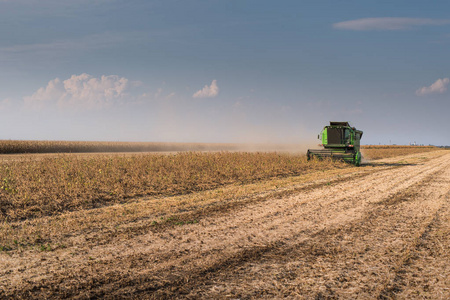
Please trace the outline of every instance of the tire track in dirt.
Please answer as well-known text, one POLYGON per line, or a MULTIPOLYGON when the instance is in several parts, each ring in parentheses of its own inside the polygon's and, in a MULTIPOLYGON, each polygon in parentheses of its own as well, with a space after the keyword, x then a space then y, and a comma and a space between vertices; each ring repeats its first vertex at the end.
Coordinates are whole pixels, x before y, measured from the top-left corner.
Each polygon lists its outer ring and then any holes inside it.
POLYGON ((448 203, 450 200, 450 191, 445 196, 447 205, 440 208, 435 214, 433 218, 424 229, 422 234, 411 244, 408 252, 404 259, 395 270, 395 275, 385 286, 378 298, 381 299, 390 299, 398 297, 407 299, 420 296, 426 298, 431 296, 436 299, 447 299, 450 295, 450 269, 448 265, 450 258, 449 250, 450 240, 449 236, 450 230, 449 222, 450 210, 448 203), (423 272, 430 263, 430 260, 436 260, 442 262, 439 264, 434 263, 434 269, 423 272), (432 285, 440 282, 439 277, 441 281, 440 287, 434 289, 432 285), (424 280, 425 283, 419 284, 416 283, 424 280), (422 264, 416 263, 422 259, 422 264), (434 242, 434 247, 429 246, 434 242), (427 260, 423 259, 426 254, 427 260), (428 280, 423 278, 428 276, 428 280))
MULTIPOLYGON (((261 252, 261 250, 259 249, 255 249, 255 253, 261 252)), ((423 184, 423 182, 418 183, 421 184, 423 184)), ((248 255, 247 254, 247 256, 248 256, 248 255)), ((214 268, 213 267, 213 269, 214 269, 214 268)))
MULTIPOLYGON (((450 258, 450 208, 447 206, 437 217, 437 221, 430 226, 416 246, 410 258, 398 272, 402 278, 403 290, 398 294, 398 298, 402 299, 421 298, 450 299, 450 268, 449 264, 450 258)), ((450 192, 447 195, 447 202, 450 202, 450 192)))
MULTIPOLYGON (((359 237, 376 233, 378 224, 389 224, 393 226, 399 225, 389 220, 400 214, 406 207, 400 206, 392 210, 391 204, 387 204, 386 209, 378 208, 368 212, 362 219, 331 229, 327 229, 308 240, 284 249, 276 251, 270 255, 264 255, 256 260, 248 262, 235 272, 242 271, 242 277, 233 275, 239 279, 238 282, 252 282, 246 286, 250 291, 255 289, 250 287, 257 285, 254 280, 248 280, 248 271, 258 265, 257 272, 251 272, 250 277, 256 278, 260 277, 267 278, 271 278, 270 274, 260 274, 262 270, 267 272, 267 267, 271 273, 278 273, 287 265, 289 266, 284 275, 277 274, 277 281, 288 278, 292 280, 298 278, 300 273, 302 278, 308 271, 314 273, 312 268, 305 267, 309 261, 317 268, 317 260, 332 260, 333 264, 329 274, 339 265, 339 261, 346 262, 345 265, 356 263, 352 257, 354 250, 355 243, 352 243, 352 247, 344 247, 342 240, 349 239, 351 241, 356 241, 359 237), (262 259, 267 259, 266 267, 254 262, 262 259), (298 266, 298 262, 292 263, 293 259, 297 260, 301 259, 305 264, 298 266), (351 256, 345 255, 349 249, 351 256), (332 256, 338 257, 333 259, 332 256)), ((344 291, 351 288, 348 284, 342 289, 332 280, 328 279, 328 283, 324 280, 321 289, 308 289, 307 285, 299 289, 303 282, 296 282, 290 285, 295 286, 291 293, 283 294, 271 294, 267 293, 267 286, 265 294, 263 287, 261 293, 247 294, 234 291, 231 293, 238 297, 246 298, 267 296, 278 297, 302 295, 306 298, 331 298, 335 297, 344 298, 352 298, 356 297, 365 298, 377 298, 377 290, 383 289, 383 281, 377 280, 378 275, 374 276, 370 276, 365 280, 361 280, 361 283, 373 282, 371 289, 366 286, 359 291, 353 288, 349 294, 344 291)), ((436 219, 436 214, 431 213, 432 221, 427 223, 426 220, 430 215, 424 216, 425 222, 413 223, 422 225, 418 232, 414 232, 411 244, 406 244, 405 248, 401 248, 398 260, 385 265, 395 263, 402 267, 404 260, 404 256, 409 257, 410 249, 416 247, 417 236, 423 237, 431 225, 436 219)), ((449 171, 445 174, 440 170, 421 181, 410 187, 410 189, 420 188, 420 186, 429 184, 438 178, 442 177, 448 180, 442 180, 440 185, 432 186, 442 193, 442 188, 447 187, 447 203, 444 198, 438 211, 445 209, 448 210, 448 201, 449 171)), ((227 278, 230 272, 225 272, 223 277, 212 274, 207 280, 212 291, 215 286, 217 291, 220 291, 220 282, 232 282, 234 278, 227 278)), ((359 274, 350 280, 347 275, 348 270, 343 269, 334 280, 339 283, 356 282, 358 277, 367 275, 359 274)), ((373 254, 380 254, 382 249, 376 248, 376 251, 371 250, 367 247, 372 247, 367 241, 361 244, 359 255, 370 256, 369 251, 373 254)), ((204 282, 202 288, 194 289, 189 295, 204 293, 205 297, 214 297, 221 294, 205 293, 204 282)), ((430 196, 431 195, 420 191, 417 198, 411 198, 405 201, 417 202, 423 200, 424 195, 430 196)), ((412 219, 415 213, 421 213, 418 211, 414 211, 401 220, 396 221, 408 223, 408 218, 412 219)), ((325 265, 323 261, 320 270, 320 274, 315 274, 312 278, 318 279, 323 276, 325 265)), ((380 298, 392 289, 385 283, 386 288, 379 294, 380 298)), ((394 272, 397 268, 392 269, 388 268, 385 273, 394 272)), ((398 284, 394 287, 396 291, 400 291, 401 289, 398 284)), ((409 226, 410 231, 414 231, 417 226, 409 226)), ((388 283, 393 280, 388 277, 384 280, 388 283)), ((372 262, 372 269, 376 268, 377 264, 372 262)), ((317 287, 317 284, 309 282, 312 287, 317 287)), ((398 194, 392 198, 399 198, 398 194)), ((236 287, 240 284, 235 282, 235 283, 236 287)), ((362 273, 359 269, 357 273, 362 273)), ((388 251, 394 251, 392 248, 388 251)), ((361 258, 358 263, 361 264, 361 258)), ((435 194, 439 195, 439 191, 435 194)), ((378 202, 375 206, 379 206, 378 202)))
MULTIPOLYGON (((120 228, 105 230, 104 223, 97 227, 94 220, 93 226, 85 227, 80 230, 60 231, 56 236, 47 235, 38 239, 37 244, 32 243, 9 245, 10 251, 26 246, 30 247, 46 244, 73 246, 71 240, 77 240, 78 236, 83 236, 85 245, 90 244, 94 245, 111 243, 114 239, 121 238, 126 235, 130 238, 147 233, 148 231, 159 232, 184 224, 195 223, 202 219, 225 214, 249 205, 275 198, 287 197, 301 192, 337 183, 341 184, 347 181, 362 178, 376 172, 391 168, 401 168, 406 164, 377 164, 377 168, 356 168, 350 172, 336 172, 337 174, 318 175, 323 179, 306 180, 299 176, 288 185, 282 183, 283 187, 278 187, 275 182, 281 179, 270 180, 272 187, 259 189, 251 188, 249 192, 243 195, 238 186, 234 186, 234 192, 226 191, 228 197, 222 197, 214 201, 201 201, 195 205, 184 206, 179 204, 173 209, 162 211, 147 210, 150 214, 136 217, 134 213, 127 219, 120 222, 120 228)), ((62 219, 66 218, 78 220, 78 224, 86 216, 86 212, 99 215, 108 214, 106 206, 101 208, 89 209, 73 213, 67 213, 60 216, 39 218, 34 222, 15 222, 9 223, 10 228, 17 232, 22 230, 26 227, 40 227, 39 223, 53 224, 55 219, 62 219)), ((133 202, 139 203, 141 207, 147 203, 155 204, 167 201, 174 202, 173 197, 138 197, 130 204, 134 206, 133 202)), ((127 213, 136 209, 135 207, 126 208, 130 206, 121 204, 120 208, 127 213)), ((222 187, 216 190, 205 191, 208 193, 223 193, 222 187)), ((180 199, 176 201, 185 203, 186 199, 180 199)), ((244 189, 248 189, 248 185, 243 185, 244 189)), ((68 227, 76 228, 76 224, 68 227)), ((183 197, 189 199, 189 194, 183 197)), ((251 186, 258 186, 254 182, 251 186)), ((266 180, 261 183, 270 182, 266 180)), ((340 171, 350 171, 344 169, 340 171)))
MULTIPOLYGON (((311 239, 288 247, 285 246, 278 249, 273 248, 269 251, 259 252, 255 249, 257 255, 250 260, 246 261, 245 256, 243 261, 237 260, 234 265, 238 267, 234 272, 238 273, 242 271, 246 277, 247 272, 257 265, 256 261, 261 260, 268 260, 273 265, 275 260, 279 265, 270 267, 270 273, 279 273, 280 265, 284 265, 291 263, 292 260, 302 258, 306 263, 330 256, 341 255, 340 260, 352 261, 352 257, 341 257, 344 252, 341 245, 337 244, 332 240, 347 235, 353 232, 354 237, 351 240, 357 239, 361 234, 361 230, 357 231, 358 226, 364 228, 366 223, 372 223, 386 222, 400 212, 394 211, 387 214, 377 207, 374 211, 369 212, 362 218, 344 226, 324 230, 314 235, 311 235, 311 239), (246 262, 243 267, 242 262, 246 262), (386 220, 378 220, 382 218, 386 220)), ((224 271, 225 275, 216 276, 217 270, 210 274, 210 278, 204 278, 203 281, 211 281, 215 283, 209 286, 216 287, 216 291, 226 291, 220 289, 220 282, 232 282, 233 278, 226 277, 230 273, 234 273, 227 270, 231 264, 228 261, 224 266, 224 271)), ((233 290, 232 294, 238 297, 255 297, 257 298, 270 295, 272 297, 308 295, 308 288, 297 290, 297 293, 279 294, 270 294, 262 292, 254 294, 240 294, 233 290)), ((333 288, 331 284, 324 283, 324 291, 311 290, 308 298, 317 297, 333 297, 337 295, 345 298, 345 294, 333 292, 333 288)), ((306 274, 305 269, 299 272, 293 268, 296 271, 290 270, 284 275, 277 274, 277 281, 286 277, 295 277, 297 273, 306 274)), ((418 186, 428 183, 433 180, 435 174, 432 174, 409 188, 413 189, 418 186)), ((259 265, 257 272, 251 273, 254 278, 263 277, 264 278, 271 277, 266 274, 262 276, 259 273, 265 269, 259 265)), ((188 295, 201 294, 205 289, 202 281, 202 288, 196 290, 195 288, 184 288, 184 290, 195 290, 188 295)), ((249 291, 254 290, 255 282, 250 280, 251 284, 246 285, 249 291)), ((365 298, 377 298, 369 293, 358 296, 365 298)), ((222 293, 210 294, 206 293, 204 298, 215 297, 222 293)), ((349 281, 341 274, 339 274, 339 280, 343 282, 349 281)), ((244 282, 249 282, 244 278, 240 278, 236 286, 244 282)), ((349 299, 357 295, 354 289, 349 299)), ((364 235, 370 233, 366 227, 364 235)), ((302 283, 295 283, 294 286, 298 287, 302 283)), ((367 252, 367 248, 364 248, 361 253, 367 252)), ((323 265, 320 271, 323 272, 323 265)))
MULTIPOLYGON (((144 234, 151 230, 154 233, 160 233, 178 226, 181 224, 187 224, 192 223, 194 219, 196 223, 204 219, 210 218, 227 214, 231 214, 235 211, 246 207, 247 206, 275 199, 279 199, 326 186, 334 184, 341 184, 348 181, 355 180, 356 178, 361 179, 374 173, 382 171, 379 169, 372 170, 354 174, 349 176, 336 177, 329 180, 303 184, 292 188, 269 190, 246 197, 237 199, 232 199, 219 203, 214 203, 214 205, 201 206, 196 209, 185 212, 182 209, 178 212, 165 217, 167 218, 158 224, 148 222, 149 218, 136 219, 132 224, 119 230, 112 231, 107 235, 103 230, 102 232, 97 228, 91 231, 86 231, 77 233, 90 236, 88 239, 96 240, 96 235, 100 233, 103 243, 110 243, 118 236, 125 234, 130 238, 136 236, 144 234)), ((388 166, 389 169, 404 167, 404 165, 388 166)))
MULTIPOLYGON (((333 184, 364 177, 370 174, 384 170, 404 167, 408 162, 404 161, 397 163, 391 159, 385 161, 367 164, 362 167, 349 170, 340 170, 348 172, 327 172, 315 177, 324 178, 313 180, 304 178, 300 176, 291 181, 289 186, 282 182, 282 187, 277 187, 276 182, 281 179, 275 179, 269 188, 264 186, 267 181, 261 182, 259 190, 264 192, 255 192, 255 188, 250 187, 249 191, 244 196, 235 185, 233 193, 226 189, 228 197, 220 197, 215 201, 201 201, 196 205, 191 205, 187 207, 180 205, 178 209, 171 209, 164 211, 156 211, 142 206, 149 202, 151 206, 166 201, 174 203, 173 197, 139 197, 131 201, 130 205, 122 204, 119 209, 130 217, 120 222, 120 227, 109 226, 111 230, 105 230, 104 223, 98 222, 100 226, 96 226, 98 220, 91 218, 92 226, 84 226, 79 230, 61 231, 55 235, 45 235, 39 238, 37 245, 27 242, 8 246, 11 251, 25 246, 29 247, 38 246, 44 243, 55 245, 58 249, 62 244, 71 247, 73 243, 71 240, 78 240, 81 235, 84 239, 84 244, 98 245, 98 243, 107 244, 118 238, 122 238, 126 234, 130 239, 134 236, 143 234, 149 231, 158 232, 183 224, 189 224, 214 214, 223 214, 234 210, 252 203, 266 201, 271 198, 286 197, 293 194, 327 185, 333 184), (140 214, 137 218, 134 213, 130 215, 130 210, 139 209, 132 203, 136 203, 148 213, 147 215, 140 214)), ((81 224, 87 215, 97 215, 118 214, 114 207, 110 213, 106 207, 85 210, 75 214, 71 213, 57 216, 56 219, 68 218, 81 224)), ((10 227, 19 235, 24 228, 30 226, 39 227, 39 223, 46 223, 47 228, 51 223, 55 223, 55 218, 41 218, 32 223, 22 222, 10 223, 10 227)), ((404 158, 412 157, 414 161, 422 161, 432 159, 428 157, 420 157, 418 159, 410 155, 404 158)), ((182 203, 187 199, 179 199, 175 202, 182 203)), ((436 152, 433 156, 439 156, 444 154, 436 152)), ((249 186, 243 184, 244 190, 248 190, 249 186)), ((202 192, 193 194, 198 198, 202 192)), ((224 192, 220 187, 216 193, 224 192)), ((71 228, 77 228, 77 224, 73 224, 71 228)), ((214 193, 215 190, 211 190, 205 193, 214 193)), ((61 224, 53 224, 58 228, 61 224)), ((257 186, 257 184, 250 184, 250 186, 257 186)), ((210 195, 205 195, 210 199, 210 195)))
MULTIPOLYGON (((379 168, 352 173, 351 175, 345 175, 341 177, 335 177, 328 180, 320 180, 317 182, 303 184, 292 188, 266 191, 244 198, 231 201, 226 201, 222 203, 216 203, 191 211, 179 213, 169 216, 167 221, 160 223, 156 226, 148 222, 138 222, 143 220, 138 220, 129 227, 123 228, 123 232, 116 231, 110 235, 112 240, 116 234, 128 234, 130 237, 143 234, 150 230, 155 233, 162 232, 175 227, 181 223, 188 223, 194 220, 198 221, 209 218, 226 214, 233 214, 235 210, 241 209, 247 206, 256 204, 270 200, 279 199, 301 193, 328 186, 337 184, 341 185, 346 182, 351 181, 360 180, 368 176, 382 171, 391 170, 407 166, 409 164, 381 163, 379 168)), ((89 234, 85 232, 82 234, 89 234)))
MULTIPOLYGON (((65 258, 59 264, 53 261, 38 267, 52 269, 43 279, 30 278, 28 282, 22 282, 23 296, 30 295, 95 297, 154 292, 153 296, 176 295, 195 296, 187 294, 191 289, 204 297, 224 295, 229 292, 239 292, 228 287, 216 289, 216 293, 205 291, 205 282, 214 282, 214 278, 224 279, 233 284, 233 272, 263 268, 256 262, 262 259, 274 263, 268 258, 275 257, 275 261, 283 262, 278 269, 282 270, 300 254, 295 249, 300 248, 314 255, 304 256, 315 261, 315 256, 323 256, 330 252, 327 247, 330 237, 337 236, 340 231, 349 234, 361 220, 372 221, 367 218, 368 212, 380 209, 379 203, 408 188, 417 185, 428 177, 431 178, 443 168, 448 168, 448 155, 431 160, 422 166, 405 166, 392 170, 387 170, 341 183, 318 187, 291 197, 255 203, 203 220, 198 224, 175 228, 159 233, 150 233, 140 236, 134 241, 123 242, 119 245, 103 246, 91 250, 85 249, 85 256, 96 258, 93 262, 75 261, 65 258), (73 286, 67 286, 64 282, 72 282, 73 286), (124 269, 128 270, 128 274, 123 274, 124 269), (48 282, 53 283, 51 288, 48 282)), ((278 280, 285 291, 296 292, 282 284, 286 274, 279 274, 278 280)), ((404 205, 405 201, 397 203, 390 203, 390 207, 404 205)), ((242 286, 251 281, 247 276, 246 280, 240 282, 242 286)), ((386 222, 394 215, 383 215, 386 222)), ((315 291, 317 295, 326 295, 324 291, 315 291)), ((12 285, 10 291, 17 291, 12 285)), ((342 253, 332 247, 336 253, 342 253)), ((242 295, 252 297, 252 294, 242 295)))

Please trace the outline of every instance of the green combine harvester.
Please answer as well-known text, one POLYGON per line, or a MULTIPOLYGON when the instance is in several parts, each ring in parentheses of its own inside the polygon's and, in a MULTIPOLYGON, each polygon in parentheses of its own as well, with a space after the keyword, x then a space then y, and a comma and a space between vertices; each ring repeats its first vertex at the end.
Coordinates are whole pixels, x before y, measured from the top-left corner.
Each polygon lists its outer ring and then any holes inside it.
POLYGON ((321 146, 325 149, 308 149, 307 154, 308 160, 313 157, 321 158, 328 157, 345 160, 343 161, 359 166, 361 162, 360 142, 363 132, 354 128, 347 122, 330 122, 329 126, 326 125, 318 137, 322 142, 321 146))

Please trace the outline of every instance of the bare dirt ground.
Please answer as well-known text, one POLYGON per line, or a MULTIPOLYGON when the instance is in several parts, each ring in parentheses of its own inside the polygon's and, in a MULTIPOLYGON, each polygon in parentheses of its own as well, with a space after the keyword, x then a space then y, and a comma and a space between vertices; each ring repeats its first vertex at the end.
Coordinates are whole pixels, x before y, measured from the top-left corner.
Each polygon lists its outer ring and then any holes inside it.
POLYGON ((224 187, 216 190, 169 198, 141 198, 129 204, 75 212, 12 224, 8 230, 13 237, 37 235, 41 239, 40 248, 31 244, 0 252, 0 298, 166 298, 243 299, 266 298, 334 299, 450 299, 450 151, 437 151, 369 162, 359 168, 337 170, 275 180, 254 184, 224 187))

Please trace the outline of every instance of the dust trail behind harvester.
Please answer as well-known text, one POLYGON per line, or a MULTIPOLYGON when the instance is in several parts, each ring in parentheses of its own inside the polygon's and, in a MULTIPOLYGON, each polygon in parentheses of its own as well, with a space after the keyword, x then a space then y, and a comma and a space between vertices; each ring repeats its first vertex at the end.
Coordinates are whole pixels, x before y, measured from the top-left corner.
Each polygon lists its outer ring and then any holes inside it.
POLYGON ((73 141, 15 141, 9 140, 7 141, 0 141, 0 154, 34 154, 38 153, 42 154, 49 153, 128 153, 149 152, 162 153, 196 151, 200 152, 215 151, 231 151, 260 152, 279 152, 306 153, 309 144, 304 144, 288 143, 284 144, 268 143, 181 143, 159 142, 95 142, 73 141))
POLYGON ((234 144, 236 148, 232 151, 255 152, 280 152, 287 153, 302 154, 306 154, 307 149, 311 147, 317 146, 317 143, 303 143, 299 144, 295 143, 283 144, 261 143, 244 143, 240 144, 234 144))

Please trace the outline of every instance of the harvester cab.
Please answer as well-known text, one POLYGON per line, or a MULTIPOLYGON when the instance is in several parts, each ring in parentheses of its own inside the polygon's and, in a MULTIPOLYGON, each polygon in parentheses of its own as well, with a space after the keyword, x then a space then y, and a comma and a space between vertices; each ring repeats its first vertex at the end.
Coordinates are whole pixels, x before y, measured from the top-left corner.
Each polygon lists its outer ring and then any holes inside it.
POLYGON ((356 127, 351 127, 348 122, 330 122, 329 126, 326 125, 318 137, 324 149, 309 149, 307 152, 308 161, 312 157, 322 158, 329 157, 340 159, 353 164, 359 166, 361 161, 360 142, 363 132, 354 128, 356 127))

